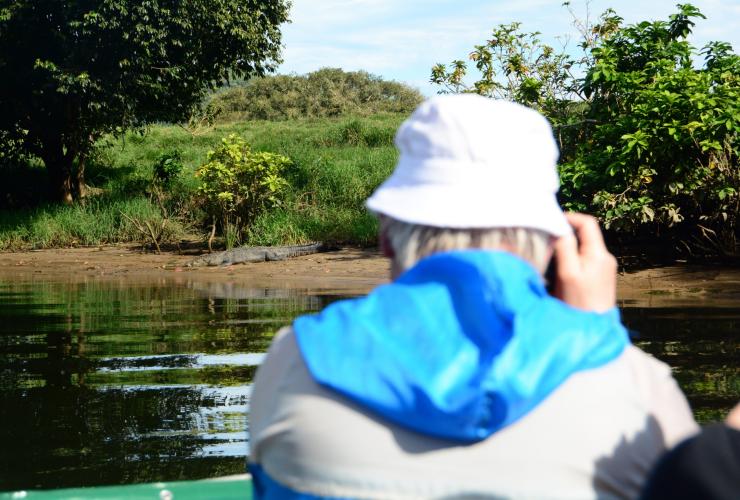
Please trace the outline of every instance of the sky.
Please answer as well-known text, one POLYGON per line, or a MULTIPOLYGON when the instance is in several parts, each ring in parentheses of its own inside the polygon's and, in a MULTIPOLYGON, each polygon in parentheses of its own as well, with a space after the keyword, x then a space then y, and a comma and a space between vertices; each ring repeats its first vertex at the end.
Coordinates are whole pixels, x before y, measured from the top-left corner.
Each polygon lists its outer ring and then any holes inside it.
MULTIPOLYGON (((436 63, 448 63, 455 59, 465 59, 475 45, 485 42, 496 25, 519 21, 524 32, 539 31, 544 42, 558 49, 569 36, 569 46, 575 50, 578 34, 572 23, 572 17, 560 0, 292 0, 291 23, 283 26, 283 63, 277 71, 282 74, 303 74, 325 67, 337 67, 349 71, 364 70, 387 79, 408 83, 428 96, 435 94, 438 88, 429 83, 430 69, 436 63)), ((736 53, 740 53, 740 0, 593 0, 587 4, 586 0, 571 0, 571 7, 581 19, 587 15, 593 20, 608 7, 612 7, 628 23, 666 18, 677 11, 675 3, 688 2, 699 8, 708 19, 697 21, 691 40, 698 48, 709 41, 718 40, 731 43, 736 53)))

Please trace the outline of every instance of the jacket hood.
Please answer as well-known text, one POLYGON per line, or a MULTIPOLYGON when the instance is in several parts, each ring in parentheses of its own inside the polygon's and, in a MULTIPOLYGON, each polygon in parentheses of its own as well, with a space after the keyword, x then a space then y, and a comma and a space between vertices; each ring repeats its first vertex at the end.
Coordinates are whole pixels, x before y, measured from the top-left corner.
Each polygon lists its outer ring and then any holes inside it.
POLYGON ((528 263, 506 252, 470 250, 438 254, 423 260, 392 283, 377 288, 366 297, 333 303, 319 314, 299 317, 293 325, 300 352, 312 376, 319 384, 339 393, 375 413, 405 427, 427 435, 468 442, 482 440, 531 411, 574 372, 600 366, 618 357, 629 341, 616 308, 602 314, 579 311, 548 295, 539 275, 528 263))

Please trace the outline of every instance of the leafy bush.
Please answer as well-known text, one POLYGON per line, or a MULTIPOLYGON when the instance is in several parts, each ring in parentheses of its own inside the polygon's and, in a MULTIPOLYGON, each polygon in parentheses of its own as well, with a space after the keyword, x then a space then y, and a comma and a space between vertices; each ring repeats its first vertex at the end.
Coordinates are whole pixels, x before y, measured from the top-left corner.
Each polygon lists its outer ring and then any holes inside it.
POLYGON ((154 164, 153 173, 153 182, 156 184, 166 188, 170 187, 180 174, 184 167, 182 160, 182 155, 179 150, 174 149, 159 156, 154 164))
POLYGON ((363 71, 345 72, 340 69, 325 68, 305 75, 279 75, 252 79, 242 85, 226 89, 214 96, 206 107, 205 112, 222 120, 249 119, 276 120, 292 119, 300 117, 330 117, 348 114, 367 115, 383 112, 410 112, 424 99, 418 91, 402 83, 387 81, 363 71))
POLYGON ((0 130, 0 168, 5 168, 11 166, 16 166, 22 163, 28 158, 28 154, 23 149, 22 138, 25 131, 14 131, 0 130))
POLYGON ((722 214, 735 214, 740 177, 737 171, 737 130, 740 125, 740 58, 732 53, 728 44, 714 43, 701 49, 705 58, 703 67, 694 68, 692 62, 695 51, 686 39, 693 24, 692 18, 703 17, 693 6, 685 5, 668 22, 656 21, 621 27, 592 48, 593 62, 583 82, 583 88, 590 101, 589 117, 594 125, 589 131, 589 138, 578 150, 578 160, 563 165, 563 180, 580 187, 570 198, 569 204, 575 208, 589 208, 601 216, 606 226, 626 230, 634 230, 642 227, 670 227, 687 220, 694 225, 702 221, 716 220, 722 214), (573 182, 578 175, 583 180, 573 182))
POLYGON ((740 172, 738 165, 740 118, 740 59, 726 42, 711 42, 698 52, 687 40, 696 19, 705 17, 689 4, 678 4, 678 12, 665 21, 647 21, 624 26, 620 17, 609 8, 594 26, 576 21, 582 32, 583 57, 573 58, 540 43, 536 35, 520 33, 518 24, 500 26, 486 45, 478 46, 470 56, 482 78, 471 86, 464 83, 468 64, 455 60, 449 68, 439 64, 432 69, 432 79, 448 91, 467 91, 511 99, 537 108, 551 120, 562 149, 560 171, 562 184, 561 197, 565 208, 594 213, 607 227, 623 235, 661 235, 679 239, 690 251, 738 253, 738 210, 740 206, 740 172), (697 53, 705 58, 700 67, 694 66, 697 53))
POLYGON ((260 213, 279 204, 280 196, 287 186, 287 181, 282 177, 282 173, 291 163, 290 159, 281 155, 265 152, 253 152, 245 140, 234 134, 222 140, 221 146, 207 153, 207 162, 197 169, 196 174, 202 182, 197 191, 203 198, 207 211, 212 218, 212 239, 218 224, 222 228, 228 248, 241 242, 244 232, 260 213))

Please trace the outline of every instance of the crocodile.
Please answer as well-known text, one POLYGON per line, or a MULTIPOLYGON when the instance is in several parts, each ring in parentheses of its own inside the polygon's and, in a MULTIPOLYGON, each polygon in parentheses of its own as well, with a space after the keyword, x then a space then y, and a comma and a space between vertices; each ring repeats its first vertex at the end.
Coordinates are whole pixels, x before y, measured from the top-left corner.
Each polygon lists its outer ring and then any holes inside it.
POLYGON ((269 247, 270 246, 239 247, 216 253, 200 256, 186 265, 189 267, 218 266, 226 266, 239 263, 273 261, 278 261, 293 257, 321 252, 329 249, 328 246, 321 242, 307 244, 269 247))

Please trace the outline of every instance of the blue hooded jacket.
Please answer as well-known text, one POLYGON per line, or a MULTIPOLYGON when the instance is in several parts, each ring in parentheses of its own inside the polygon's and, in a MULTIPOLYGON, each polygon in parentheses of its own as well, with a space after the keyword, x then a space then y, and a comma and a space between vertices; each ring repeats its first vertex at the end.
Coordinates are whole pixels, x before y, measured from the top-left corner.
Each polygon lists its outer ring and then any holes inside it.
POLYGON ((496 251, 467 250, 438 254, 423 260, 392 283, 377 288, 366 297, 334 303, 319 314, 296 318, 293 327, 300 352, 313 378, 321 385, 337 392, 390 421, 423 434, 463 442, 480 441, 530 412, 574 372, 597 367, 617 358, 629 341, 616 308, 602 314, 580 311, 547 294, 541 277, 529 264, 512 254, 496 251))

